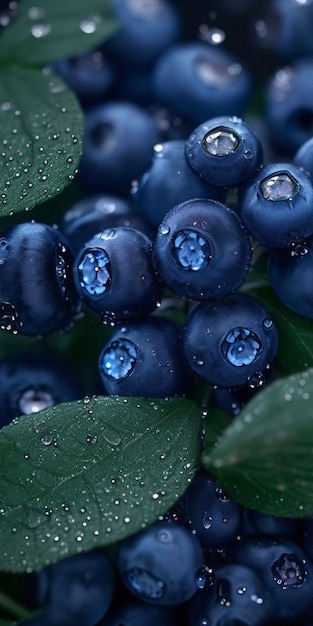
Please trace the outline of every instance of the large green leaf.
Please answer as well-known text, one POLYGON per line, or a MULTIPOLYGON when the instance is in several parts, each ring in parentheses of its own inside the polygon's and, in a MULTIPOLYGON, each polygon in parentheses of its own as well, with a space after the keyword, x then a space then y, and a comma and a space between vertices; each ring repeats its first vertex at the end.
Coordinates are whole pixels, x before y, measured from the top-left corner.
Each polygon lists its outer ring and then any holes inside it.
POLYGON ((18 64, 19 66, 28 65, 37 65, 41 66, 59 59, 81 54, 103 42, 118 26, 117 21, 113 14, 111 0, 48 0, 41 0, 37 3, 32 0, 22 0, 19 5, 19 15, 15 22, 6 29, 2 31, 0 41, 0 63, 18 64))
POLYGON ((204 451, 201 460, 204 467, 215 474, 228 492, 244 505, 257 509, 265 513, 289 517, 301 517, 313 513, 313 376, 313 367, 301 373, 295 374, 276 381, 257 394, 246 406, 225 431, 218 444, 213 450, 204 451))
POLYGON ((101 545, 113 543, 153 522, 171 506, 186 489, 197 468, 200 448, 200 412, 194 401, 182 399, 160 400, 116 397, 87 398, 78 402, 58 405, 31 417, 21 417, 0 431, 0 509, 1 513, 0 536, 0 570, 18 572, 38 569, 69 555, 101 545))
POLYGON ((75 97, 66 87, 64 83, 49 70, 13 68, 2 68, 0 86, 0 138, 1 143, 0 158, 0 216, 11 214, 17 211, 28 210, 58 193, 73 179, 77 168, 82 148, 83 120, 81 109, 75 97))

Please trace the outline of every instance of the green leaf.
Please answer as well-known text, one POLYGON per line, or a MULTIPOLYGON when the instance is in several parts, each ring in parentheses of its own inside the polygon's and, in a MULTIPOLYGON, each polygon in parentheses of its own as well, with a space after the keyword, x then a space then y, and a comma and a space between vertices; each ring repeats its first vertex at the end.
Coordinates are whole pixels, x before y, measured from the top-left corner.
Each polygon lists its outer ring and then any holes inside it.
POLYGON ((167 511, 187 488, 198 466, 200 450, 200 412, 194 401, 177 398, 165 400, 140 398, 125 398, 116 396, 87 398, 73 403, 61 404, 32 416, 21 417, 0 431, 0 509, 1 513, 0 536, 0 570, 18 572, 37 569, 83 550, 116 542, 150 524, 167 511))
POLYGON ((55 0, 41 0, 37 3, 32 0, 23 0, 19 5, 19 15, 14 23, 2 31, 0 41, 0 63, 6 63, 22 65, 37 65, 42 66, 58 59, 69 57, 83 53, 103 42, 111 34, 115 31, 118 25, 113 13, 111 0, 55 0))
POLYGON ((212 449, 217 445, 225 430, 227 426, 232 423, 233 417, 228 413, 222 410, 218 409, 210 409, 205 416, 204 425, 204 433, 205 433, 203 445, 203 452, 208 455, 212 449))
POLYGON ((313 366, 313 322, 293 312, 285 307, 280 301, 272 289, 269 287, 250 291, 250 294, 258 299, 267 307, 274 319, 278 330, 279 338, 277 361, 279 368, 283 375, 295 373, 313 366))
POLYGON ((259 392, 246 406, 227 429, 214 450, 202 454, 201 463, 209 471, 215 474, 229 493, 233 495, 240 503, 268 514, 290 517, 301 517, 313 513, 313 465, 312 461, 313 443, 313 367, 301 373, 294 374, 274 382, 259 392))
POLYGON ((1 140, 0 163, 0 217, 23 210, 28 210, 58 193, 71 182, 76 172, 82 150, 83 116, 77 100, 61 80, 49 70, 10 68, 2 68, 0 86, 0 132, 1 140))

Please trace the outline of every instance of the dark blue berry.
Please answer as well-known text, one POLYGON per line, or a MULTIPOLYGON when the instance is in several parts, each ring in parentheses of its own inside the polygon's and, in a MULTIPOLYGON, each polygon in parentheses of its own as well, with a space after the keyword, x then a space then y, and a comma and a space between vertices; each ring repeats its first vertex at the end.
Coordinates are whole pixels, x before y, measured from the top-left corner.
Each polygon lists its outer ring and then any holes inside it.
POLYGON ((165 521, 158 521, 148 528, 120 542, 118 549, 118 570, 125 586, 135 597, 147 603, 164 606, 170 606, 182 603, 190 599, 197 592, 197 574, 203 566, 203 555, 198 539, 183 526, 165 521))
POLYGON ((156 230, 167 213, 176 205, 194 198, 209 198, 220 201, 225 200, 225 191, 209 184, 199 178, 187 163, 185 156, 185 140, 172 140, 155 146, 151 166, 140 179, 137 186, 132 189, 132 197, 139 214, 156 230))
POLYGON ((129 601, 125 602, 119 601, 100 622, 98 626, 139 626, 143 625, 156 626, 180 626, 177 618, 173 611, 166 607, 147 604, 139 601, 129 601))
POLYGON ((304 169, 311 177, 313 180, 313 137, 308 138, 298 149, 294 155, 293 159, 293 163, 298 167, 304 169))
POLYGON ((54 63, 53 68, 56 72, 68 85, 78 98, 83 106, 88 106, 107 97, 113 88, 116 77, 116 71, 112 63, 107 60, 102 50, 92 50, 92 51, 65 59, 62 59, 54 63))
POLYGON ((76 254, 85 243, 98 233, 106 229, 121 226, 131 227, 142 231, 152 238, 153 234, 151 229, 142 219, 133 212, 129 201, 124 197, 107 194, 97 195, 99 194, 86 197, 76 203, 64 213, 58 227, 66 239, 73 253, 76 254))
POLYGON ((272 598, 261 577, 252 565, 231 563, 218 566, 215 571, 215 581, 213 586, 200 592, 191 600, 188 611, 189 615, 188 626, 266 626, 275 613, 275 609, 272 598))
POLYGON ((150 239, 143 233, 135 229, 126 227, 116 227, 97 234, 83 246, 76 256, 73 267, 74 282, 78 293, 85 303, 100 314, 104 323, 113 324, 122 320, 134 319, 142 317, 153 311, 159 305, 163 292, 163 284, 153 266, 152 259, 152 244, 150 239))
POLYGON ((186 321, 182 335, 184 354, 191 368, 202 378, 212 385, 228 388, 248 385, 255 387, 264 383, 264 373, 276 354, 278 342, 276 327, 266 307, 254 298, 240 292, 223 297, 215 302, 202 302, 191 312, 186 321))
POLYGON ((273 163, 264 167, 251 179, 240 186, 238 196, 238 210, 243 221, 254 239, 265 246, 273 248, 285 248, 295 242, 313 234, 313 185, 309 175, 292 163, 273 163))
POLYGON ((207 550, 221 550, 226 548, 235 541, 240 528, 241 516, 241 508, 239 504, 224 491, 219 483, 204 473, 198 473, 195 477, 182 498, 182 502, 187 520, 188 529, 196 535, 202 547, 207 550))
POLYGON ((151 115, 136 104, 122 101, 112 101, 103 103, 86 111, 85 116, 85 126, 83 146, 83 151, 80 162, 77 180, 86 193, 111 193, 119 195, 128 195, 130 191, 132 182, 140 177, 149 165, 153 152, 153 146, 158 140, 158 133, 151 115))
POLYGON ((121 27, 105 41, 104 47, 115 64, 125 66, 131 71, 135 68, 151 67, 159 57, 161 53, 180 38, 181 30, 181 22, 179 13, 169 0, 127 0, 113 0, 112 7, 121 27))
POLYGON ((172 322, 164 317, 150 316, 140 321, 121 325, 114 331, 101 353, 99 359, 99 371, 104 386, 108 394, 114 395, 158 397, 190 395, 192 390, 193 374, 186 362, 182 353, 180 341, 180 329, 172 322))
POLYGON ((209 119, 196 128, 186 142, 186 157, 190 166, 201 179, 209 184, 224 187, 235 187, 248 179, 261 168, 263 161, 262 145, 255 132, 239 117, 219 116, 209 119))
POLYGON ((291 61, 297 58, 313 54, 312 26, 313 14, 313 8, 312 3, 305 0, 270 0, 265 15, 265 26, 266 30, 265 41, 266 45, 280 57, 291 61))
POLYGON ((313 235, 304 240, 294 244, 287 249, 275 250, 270 251, 268 257, 268 271, 272 286, 275 292, 283 304, 289 309, 309 319, 313 319, 313 303, 312 282, 313 260, 313 235))
POLYGON ((200 124, 212 117, 223 115, 242 115, 250 95, 251 87, 251 79, 249 74, 233 55, 222 50, 213 45, 198 41, 192 41, 173 45, 160 57, 155 66, 153 77, 153 88, 156 100, 193 124, 200 124))
POLYGON ((260 577, 264 585, 270 593, 272 600, 272 618, 280 620, 302 620, 313 610, 313 600, 311 591, 313 579, 313 566, 303 550, 298 544, 287 539, 262 536, 247 538, 238 543, 229 555, 229 560, 254 568, 260 577))
POLYGON ((76 293, 72 278, 72 267, 73 259, 64 239, 58 230, 45 224, 30 222, 18 224, 1 233, 0 242, 0 328, 15 333, 21 333, 27 335, 44 335, 70 327, 73 320, 80 310, 80 301, 76 293))
POLYGON ((28 350, 16 352, 3 358, 0 362, 0 427, 6 425, 15 417, 21 415, 30 415, 49 407, 57 404, 81 398, 84 394, 84 386, 77 370, 55 353, 45 350, 28 350))
POLYGON ((266 103, 264 115, 267 123, 269 135, 273 144, 287 155, 292 156, 304 142, 311 138, 313 130, 313 84, 312 80, 313 64, 312 57, 299 59, 287 66, 279 68, 272 77, 265 92, 265 99, 266 103))
POLYGON ((164 218, 158 229, 153 245, 153 258, 156 269, 168 287, 182 297, 198 300, 216 299, 234 291, 242 284, 248 272, 252 253, 249 234, 238 216, 235 212, 225 205, 212 200, 202 199, 192 199, 173 208, 164 218))

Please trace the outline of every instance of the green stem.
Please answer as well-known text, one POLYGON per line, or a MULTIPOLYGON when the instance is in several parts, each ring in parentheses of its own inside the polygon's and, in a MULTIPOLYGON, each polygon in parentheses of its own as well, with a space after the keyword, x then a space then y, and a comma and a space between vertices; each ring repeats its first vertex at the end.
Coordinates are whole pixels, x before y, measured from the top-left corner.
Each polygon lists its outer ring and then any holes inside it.
POLYGON ((26 619, 31 617, 32 613, 27 609, 2 591, 0 591, 0 606, 13 616, 18 619, 26 619))

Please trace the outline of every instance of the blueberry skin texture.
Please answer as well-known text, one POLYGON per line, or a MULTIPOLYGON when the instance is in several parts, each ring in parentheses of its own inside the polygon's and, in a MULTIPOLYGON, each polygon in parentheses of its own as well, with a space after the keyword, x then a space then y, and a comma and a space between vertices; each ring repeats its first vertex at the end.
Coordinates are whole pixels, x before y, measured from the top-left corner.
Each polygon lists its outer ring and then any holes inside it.
POLYGON ((56 229, 45 224, 30 222, 26 222, 15 225, 0 234, 0 328, 15 333, 19 333, 27 335, 44 335, 70 327, 74 318, 80 310, 81 304, 75 290, 71 272, 73 259, 65 240, 56 229))
POLYGON ((89 552, 71 556, 41 570, 32 575, 35 596, 39 605, 44 607, 43 617, 47 617, 47 624, 64 626, 95 626, 98 622, 107 612, 112 602, 115 589, 115 574, 112 562, 107 555, 99 550, 93 550, 89 552))
POLYGON ((273 604, 272 619, 287 620, 301 620, 312 614, 313 606, 312 590, 313 566, 303 549, 296 543, 290 540, 282 538, 273 538, 261 535, 244 539, 235 546, 234 550, 229 552, 227 558, 230 562, 234 562, 253 567, 260 577, 271 595, 273 604))
POLYGON ((278 343, 278 334, 274 323, 267 309, 258 300, 239 292, 227 296, 215 302, 201 302, 189 315, 183 328, 182 337, 183 350, 188 363, 198 376, 213 386, 228 388, 239 387, 247 385, 256 386, 264 381, 264 373, 276 355, 278 343))
POLYGON ((262 579, 253 567, 236 563, 219 565, 215 570, 215 581, 214 586, 199 592, 191 601, 188 608, 188 626, 202 626, 206 624, 213 626, 264 626, 271 623, 270 620, 276 612, 270 593, 266 588, 262 579))
POLYGON ((302 168, 309 174, 313 181, 313 137, 311 137, 301 145, 295 153, 293 158, 293 162, 297 167, 302 168))
POLYGON ((158 133, 151 115, 142 108, 133 103, 118 101, 103 103, 89 109, 85 113, 85 123, 82 153, 77 176, 77 181, 86 194, 97 193, 111 193, 119 195, 128 195, 130 191, 132 182, 140 177, 148 167, 153 153, 153 147, 158 141, 158 133))
POLYGON ((196 582, 197 574, 204 564, 202 550, 196 537, 183 526, 165 521, 158 521, 148 528, 122 541, 118 546, 117 565, 120 576, 127 589, 137 598, 149 604, 164 606, 174 606, 187 601, 197 592, 196 582))
POLYGON ((280 300, 287 308, 308 319, 313 319, 313 302, 312 283, 313 261, 313 237, 311 237, 287 249, 277 250, 271 250, 268 255, 268 272, 273 289, 280 300))
POLYGON ((241 517, 241 507, 236 501, 225 493, 218 482, 210 477, 206 474, 199 472, 194 478, 192 482, 181 499, 187 520, 187 524, 189 531, 196 535, 202 547, 207 550, 221 550, 225 549, 234 542, 240 529, 241 517))
POLYGON ((313 185, 309 175, 292 163, 273 163, 264 167, 251 179, 238 188, 238 210, 241 217, 252 237, 260 243, 269 248, 286 248, 297 241, 312 235, 313 231, 313 185))
POLYGON ((126 227, 116 227, 97 234, 83 246, 76 256, 73 265, 73 273, 74 283, 78 294, 87 305, 101 315, 103 323, 113 325, 119 321, 140 318, 153 311, 158 305, 161 300, 164 289, 163 283, 154 268, 152 260, 152 244, 150 239, 143 233, 135 229, 126 227))
POLYGON ((153 259, 156 269, 167 286, 181 297, 199 300, 205 300, 221 298, 237 289, 243 282, 248 272, 252 253, 249 235, 241 220, 235 212, 224 204, 212 200, 202 199, 193 199, 175 207, 169 211, 160 225, 153 243, 153 259))
POLYGON ((149 237, 153 237, 153 232, 143 220, 133 212, 129 200, 123 197, 107 194, 96 194, 84 198, 76 203, 69 209, 64 214, 59 224, 59 229, 65 238, 74 256, 86 242, 98 233, 106 229, 118 226, 132 227, 143 232, 149 237))
POLYGON ((285 67, 278 69, 269 81, 265 91, 265 104, 264 117, 267 124, 269 137, 274 145, 291 158, 304 142, 311 138, 313 130, 313 83, 312 79, 313 67, 313 62, 311 58, 301 58, 285 67))
POLYGON ((107 39, 103 47, 108 53, 114 64, 120 65, 130 68, 144 68, 151 67, 162 53, 180 38, 182 27, 180 14, 168 0, 155 0, 145 3, 140 0, 113 0, 112 8, 120 24, 120 28, 107 39))
POLYGON ((208 184, 199 178, 187 163, 185 156, 185 141, 181 139, 168 141, 154 146, 153 157, 149 168, 143 175, 132 190, 132 198, 138 212, 149 225, 156 230, 168 212, 175 206, 193 198, 210 198, 221 202, 225 200, 226 194, 224 190, 208 184))
POLYGON ((107 393, 112 395, 154 397, 179 396, 190 396, 192 392, 193 373, 187 364, 182 353, 180 339, 181 335, 179 327, 168 319, 157 316, 150 316, 138 322, 124 324, 115 330, 101 352, 99 359, 99 370, 101 379, 107 393))
POLYGON ((101 50, 93 50, 84 54, 56 61, 53 65, 54 71, 63 79, 78 98, 83 107, 91 105, 109 96, 112 90, 116 80, 116 70, 113 65, 106 58, 104 54, 101 50))
POLYGON ((185 155, 190 166, 200 178, 209 184, 224 187, 236 187, 256 173, 261 167, 263 163, 263 156, 262 145, 254 131, 239 117, 219 116, 208 120, 194 130, 186 142, 185 155))
POLYGON ((78 399, 84 396, 84 385, 78 371, 70 364, 55 353, 45 350, 19 351, 7 356, 0 361, 0 427, 5 426, 15 417, 21 415, 29 415, 53 405, 78 399))
POLYGON ((156 101, 164 105, 193 124, 201 124, 211 117, 223 115, 242 115, 249 99, 251 90, 251 77, 245 68, 239 64, 234 56, 212 45, 202 42, 192 41, 173 45, 160 57, 155 66, 152 79, 153 83, 152 87, 156 101))

